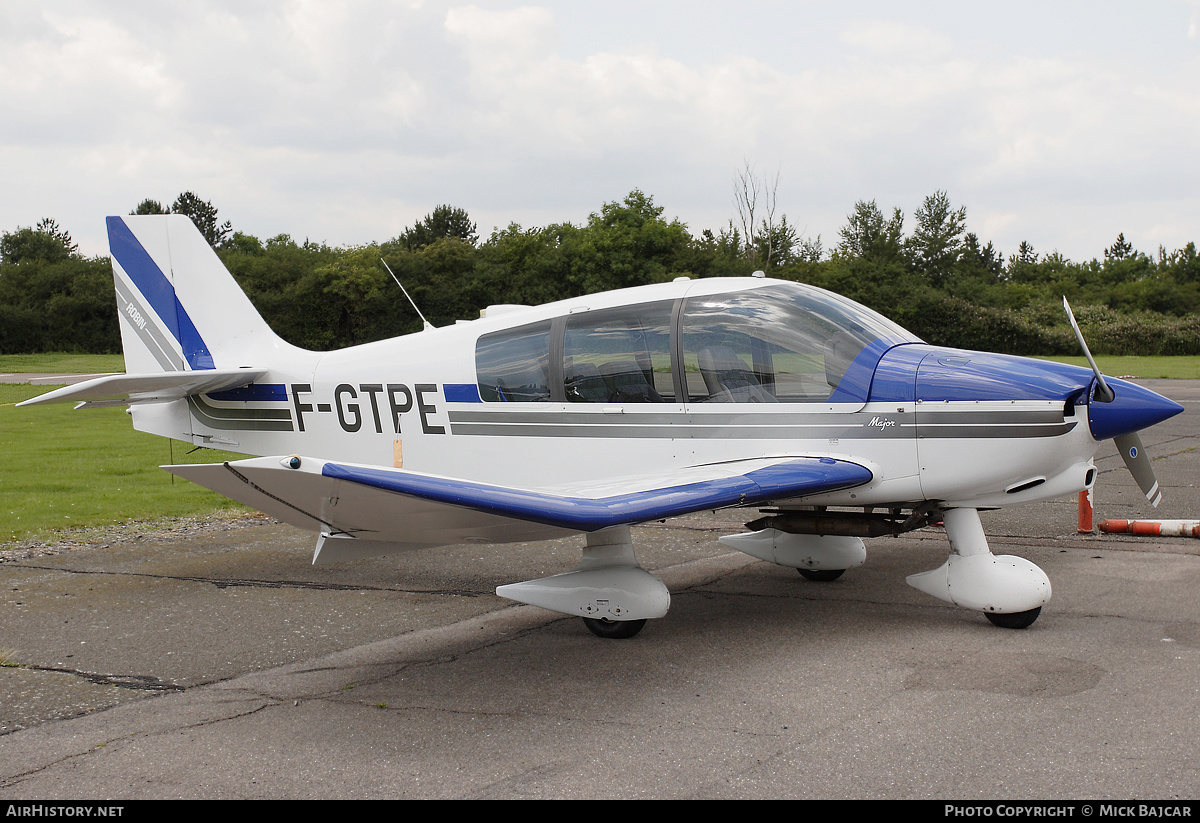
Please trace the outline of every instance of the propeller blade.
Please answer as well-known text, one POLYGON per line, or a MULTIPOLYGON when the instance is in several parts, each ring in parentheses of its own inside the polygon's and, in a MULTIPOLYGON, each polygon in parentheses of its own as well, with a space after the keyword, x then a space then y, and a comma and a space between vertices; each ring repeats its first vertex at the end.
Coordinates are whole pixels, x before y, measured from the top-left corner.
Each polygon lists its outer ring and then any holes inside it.
MULTIPOLYGON (((1157 508, 1161 501, 1162 494, 1149 457, 1144 447, 1137 431, 1117 436, 1113 439, 1126 466, 1151 505, 1157 508)), ((1063 305, 1077 340, 1097 380, 1097 387, 1093 394, 1093 400, 1110 404, 1115 398, 1115 394, 1104 378, 1089 350, 1065 295, 1063 305)))
POLYGON ((1114 441, 1127 467, 1149 502, 1156 508, 1161 501, 1162 494, 1148 455, 1137 432, 1116 436, 1114 441))
POLYGON ((1063 296, 1063 305, 1075 335, 1080 346, 1097 379, 1098 385, 1093 398, 1101 402, 1111 402, 1116 396, 1106 382, 1093 357, 1090 352, 1080 329, 1073 314, 1066 297, 1063 296))

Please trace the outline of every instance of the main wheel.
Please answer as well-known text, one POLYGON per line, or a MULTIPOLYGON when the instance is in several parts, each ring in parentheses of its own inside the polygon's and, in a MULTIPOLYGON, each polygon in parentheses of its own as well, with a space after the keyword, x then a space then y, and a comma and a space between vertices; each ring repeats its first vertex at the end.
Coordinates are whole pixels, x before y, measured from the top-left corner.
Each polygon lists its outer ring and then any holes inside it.
POLYGON ((1034 623, 1040 614, 1041 606, 1031 610, 1015 613, 1001 613, 985 612, 990 622, 999 627, 1013 629, 1025 629, 1034 623))
POLYGON ((815 582, 829 582, 837 579, 845 573, 845 569, 825 570, 798 568, 797 572, 807 580, 815 582))
POLYGON ((591 633, 598 637, 609 639, 624 639, 633 637, 640 632, 646 623, 646 619, 623 621, 615 621, 603 618, 582 618, 585 625, 591 633))

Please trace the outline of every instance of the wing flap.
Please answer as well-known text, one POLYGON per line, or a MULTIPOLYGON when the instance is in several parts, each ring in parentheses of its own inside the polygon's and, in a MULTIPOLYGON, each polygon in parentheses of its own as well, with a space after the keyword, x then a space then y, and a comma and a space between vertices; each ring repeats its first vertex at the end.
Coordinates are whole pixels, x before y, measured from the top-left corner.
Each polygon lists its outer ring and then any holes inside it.
MULTIPOLYGON (((220 464, 169 466, 163 468, 302 528, 412 545, 441 545, 475 541, 514 542, 545 539, 621 525, 645 522, 692 512, 825 493, 870 483, 873 472, 857 463, 829 458, 795 457, 751 460, 694 467, 670 474, 670 478, 628 478, 621 493, 588 494, 574 489, 535 490, 506 487, 397 469, 300 458, 296 469, 291 458, 270 457, 220 464)), ((618 484, 606 483, 606 493, 618 484)))
POLYGON ((229 390, 250 384, 265 374, 266 369, 232 369, 220 370, 203 370, 141 374, 120 374, 101 377, 70 386, 66 386, 25 401, 16 405, 26 406, 58 402, 80 402, 83 407, 97 407, 177 400, 192 395, 229 390))

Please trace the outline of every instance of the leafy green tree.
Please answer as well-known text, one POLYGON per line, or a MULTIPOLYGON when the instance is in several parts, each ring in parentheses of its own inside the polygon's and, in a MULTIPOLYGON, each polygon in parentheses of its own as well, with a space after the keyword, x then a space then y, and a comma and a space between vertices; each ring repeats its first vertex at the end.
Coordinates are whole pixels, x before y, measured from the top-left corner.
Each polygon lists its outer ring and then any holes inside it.
POLYGON ((266 253, 261 241, 256 237, 235 231, 229 239, 225 242, 224 247, 226 249, 237 251, 247 255, 260 256, 266 253))
POLYGON ((134 210, 129 213, 132 215, 161 215, 170 213, 169 209, 165 208, 159 201, 147 198, 140 202, 134 210))
POLYGON ((947 193, 940 190, 925 198, 922 205, 914 212, 915 228, 904 245, 913 266, 936 286, 943 286, 957 263, 962 251, 966 220, 966 208, 953 209, 947 193))
POLYGON ((969 274, 980 276, 990 282, 998 282, 1003 273, 1003 259, 1001 253, 995 249, 993 244, 990 240, 985 246, 981 246, 978 236, 973 232, 969 232, 964 236, 960 259, 961 267, 969 274))
POLYGON ((479 310, 490 303, 505 302, 520 302, 482 284, 479 269, 483 251, 454 237, 445 237, 412 252, 398 244, 385 244, 382 256, 417 306, 416 310, 376 259, 376 264, 386 281, 386 306, 378 321, 378 328, 396 334, 421 330, 421 314, 434 326, 451 325, 457 320, 478 317, 479 310))
POLYGON ((621 202, 605 203, 599 213, 593 213, 581 234, 575 258, 572 262, 572 288, 576 293, 583 294, 666 281, 679 272, 678 261, 692 241, 686 226, 677 220, 667 222, 662 216, 663 208, 654 204, 652 198, 635 189, 621 202))
POLYGON ((373 327, 377 327, 379 315, 386 313, 387 286, 392 282, 380 263, 379 248, 376 244, 344 250, 330 263, 314 270, 310 287, 321 291, 337 318, 331 347, 355 345, 377 339, 378 332, 372 333, 373 327))
POLYGON ((681 272, 687 272, 696 276, 748 276, 755 269, 754 260, 745 253, 746 246, 740 230, 730 220, 726 227, 715 234, 712 230, 706 229, 690 243, 688 249, 680 260, 679 268, 681 272))
POLYGON ((76 255, 55 260, 33 259, 0 265, 0 353, 22 353, 48 351, 108 352, 119 351, 120 345, 115 302, 112 289, 112 271, 107 258, 86 259, 76 255))
MULTIPOLYGON (((1171 253, 1160 247, 1157 258, 1135 251, 1121 234, 1100 258, 1076 264, 1056 252, 1039 256, 1027 241, 1007 262, 992 244, 964 231, 965 209, 953 209, 943 191, 924 199, 912 239, 903 237, 903 215, 897 208, 887 218, 873 201, 856 203, 832 255, 826 256, 820 240, 801 239, 785 219, 763 222, 762 199, 757 201, 755 244, 733 220, 725 229, 692 237, 680 221, 666 219, 650 197, 635 189, 623 201, 606 203, 581 226, 564 223, 526 229, 514 224, 477 244, 474 225, 462 210, 440 207, 398 238, 379 245, 335 249, 282 235, 263 240, 226 228, 217 252, 272 329, 294 345, 324 350, 419 330, 421 322, 378 261, 382 254, 428 318, 438 326, 477 316, 479 308, 495 303, 537 304, 596 291, 661 281, 683 273, 694 277, 746 275, 769 255, 772 275, 828 288, 876 309, 933 343, 1018 353, 1074 353, 1077 348, 1061 309, 1061 296, 1067 294, 1097 353, 1200 353, 1200 256, 1194 243, 1171 253), (759 240, 772 231, 781 231, 765 248, 759 240), (938 263, 954 259, 948 275, 926 276, 946 271, 938 263)), ((51 219, 0 236, 0 352, 120 350, 109 261, 79 258, 74 241, 51 219)), ((162 205, 146 199, 134 211, 160 213, 162 205)), ((218 234, 216 210, 198 210, 201 224, 209 215, 218 234)))
POLYGON ((35 228, 18 228, 15 232, 3 234, 0 238, 0 262, 15 263, 32 260, 54 262, 68 259, 77 253, 78 247, 71 238, 69 233, 59 228, 56 222, 50 218, 43 218, 35 228))
POLYGON ((798 240, 794 255, 797 262, 818 263, 824 259, 825 253, 820 234, 813 238, 805 237, 798 240))
POLYGON ((1125 240, 1123 232, 1120 232, 1114 244, 1104 251, 1104 256, 1107 261, 1119 261, 1127 259, 1134 254, 1133 249, 1131 244, 1125 240))
POLYGON ((171 207, 171 213, 188 215, 210 245, 215 248, 221 246, 226 240, 232 230, 231 223, 227 220, 222 224, 218 222, 218 210, 212 205, 211 201, 203 201, 190 190, 179 195, 171 207))
POLYGON ((840 229, 840 242, 835 253, 844 257, 854 257, 873 262, 884 263, 896 261, 902 257, 903 231, 904 216, 899 208, 894 209, 892 217, 886 220, 874 200, 868 201, 856 201, 854 209, 847 217, 847 224, 840 229))
POLYGON ((764 268, 769 270, 773 267, 785 266, 797 261, 797 248, 800 242, 796 228, 788 222, 786 215, 782 215, 778 222, 762 220, 756 239, 757 247, 753 258, 763 261, 764 268))
POLYGON ((323 286, 315 271, 334 262, 342 252, 322 245, 298 244, 288 235, 282 234, 266 240, 261 255, 249 242, 238 243, 218 250, 218 254, 264 319, 276 333, 292 344, 310 349, 322 350, 345 344, 336 342, 340 319, 331 300, 323 293, 323 286))
POLYGON ((1160 248, 1160 269, 1168 271, 1177 283, 1184 284, 1200 282, 1200 257, 1194 242, 1189 242, 1184 248, 1170 253, 1160 248))
POLYGON ((567 223, 553 224, 543 228, 524 228, 514 223, 503 229, 496 230, 480 248, 475 274, 476 286, 486 296, 478 301, 480 309, 488 304, 509 303, 536 305, 581 293, 573 283, 572 265, 580 253, 584 230, 567 223))
POLYGON ((1024 265, 1031 265, 1037 263, 1039 255, 1036 252, 1033 245, 1023 240, 1019 245, 1017 254, 1009 260, 1024 265))
POLYGON ((440 205, 431 213, 401 234, 398 240, 404 247, 414 250, 427 246, 442 238, 455 238, 472 246, 478 243, 476 224, 470 220, 469 214, 465 210, 447 205, 440 205))

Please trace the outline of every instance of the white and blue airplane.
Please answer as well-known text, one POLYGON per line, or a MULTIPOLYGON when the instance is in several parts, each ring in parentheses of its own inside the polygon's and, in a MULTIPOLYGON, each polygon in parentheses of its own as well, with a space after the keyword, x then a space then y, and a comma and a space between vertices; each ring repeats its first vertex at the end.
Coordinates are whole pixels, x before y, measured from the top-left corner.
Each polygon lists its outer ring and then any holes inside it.
POLYGON ((1137 433, 1182 411, 1181 406, 1145 388, 1086 369, 1031 359, 930 346, 874 311, 819 288, 761 277, 689 279, 580 297, 540 306, 491 306, 476 320, 331 352, 302 351, 274 335, 188 217, 108 217, 108 230, 127 372, 57 389, 21 405, 77 400, 80 407, 129 405, 135 428, 185 442, 260 456, 217 464, 164 466, 167 470, 318 535, 313 562, 320 564, 461 543, 507 543, 585 534, 582 561, 568 573, 498 587, 501 596, 581 618, 601 637, 630 637, 669 609, 669 590, 636 562, 629 526, 696 511, 733 507, 760 509, 750 532, 720 538, 724 544, 818 580, 831 580, 866 560, 864 540, 943 522, 951 547, 945 564, 907 579, 922 592, 982 613, 1000 627, 1027 628, 1052 594, 1046 573, 1024 558, 990 553, 978 511, 1069 496, 1093 485, 1098 444, 1113 437, 1139 484, 1155 506, 1161 495, 1137 433))

